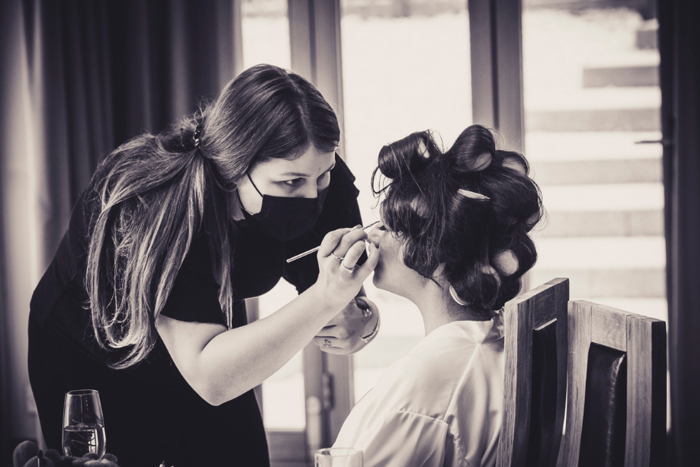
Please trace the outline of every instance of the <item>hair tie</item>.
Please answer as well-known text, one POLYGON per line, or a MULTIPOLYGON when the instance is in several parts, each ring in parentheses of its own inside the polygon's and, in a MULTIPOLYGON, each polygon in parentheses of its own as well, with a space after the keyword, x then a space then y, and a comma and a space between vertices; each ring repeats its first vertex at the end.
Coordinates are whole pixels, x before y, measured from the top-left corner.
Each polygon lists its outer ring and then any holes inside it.
POLYGON ((458 304, 462 306, 468 306, 468 302, 463 301, 458 295, 456 291, 452 285, 450 285, 449 288, 449 292, 453 300, 458 304))
POLYGON ((195 148, 199 148, 199 146, 201 142, 201 137, 200 139, 201 134, 202 126, 201 124, 198 124, 193 135, 193 144, 195 148))

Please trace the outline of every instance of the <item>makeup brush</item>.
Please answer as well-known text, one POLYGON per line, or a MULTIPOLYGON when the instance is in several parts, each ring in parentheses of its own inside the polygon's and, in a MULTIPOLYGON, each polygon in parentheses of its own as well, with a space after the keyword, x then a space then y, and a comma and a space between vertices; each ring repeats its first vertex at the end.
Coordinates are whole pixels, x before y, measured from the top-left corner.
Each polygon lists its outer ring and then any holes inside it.
MULTIPOLYGON (((288 263, 290 263, 304 257, 316 252, 319 250, 320 246, 314 248, 299 254, 290 258, 285 261, 288 263)), ((366 230, 372 227, 378 223, 380 221, 376 221, 366 226, 362 227, 362 230, 366 230)))

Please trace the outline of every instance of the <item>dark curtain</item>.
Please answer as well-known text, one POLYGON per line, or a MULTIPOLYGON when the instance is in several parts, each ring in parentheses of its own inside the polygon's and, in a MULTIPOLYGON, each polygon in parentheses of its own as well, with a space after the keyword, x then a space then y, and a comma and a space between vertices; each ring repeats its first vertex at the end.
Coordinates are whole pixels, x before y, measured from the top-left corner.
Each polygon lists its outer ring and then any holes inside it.
POLYGON ((669 304, 669 357, 671 384, 670 390, 671 400, 670 464, 681 466, 697 465, 700 455, 700 340, 697 335, 700 331, 700 211, 700 85, 700 33, 697 3, 684 0, 658 0, 659 42, 661 57, 662 125, 664 145, 665 220, 667 249, 667 285, 669 304))
POLYGON ((9 464, 8 452, 19 440, 36 437, 26 365, 26 331, 30 294, 51 258, 66 227, 73 203, 87 184, 99 159, 123 142, 145 131, 156 133, 184 115, 196 111, 202 101, 215 98, 224 85, 241 69, 240 0, 0 0, 0 124, 0 330, 0 465, 9 464))
POLYGON ((45 212, 46 255, 50 256, 62 234, 71 206, 88 181, 100 156, 129 139, 146 131, 157 133, 180 117, 197 109, 200 99, 214 99, 225 83, 234 77, 235 59, 240 59, 234 48, 233 2, 221 0, 62 0, 24 1, 24 15, 31 89, 41 101, 42 134, 47 176, 45 212))

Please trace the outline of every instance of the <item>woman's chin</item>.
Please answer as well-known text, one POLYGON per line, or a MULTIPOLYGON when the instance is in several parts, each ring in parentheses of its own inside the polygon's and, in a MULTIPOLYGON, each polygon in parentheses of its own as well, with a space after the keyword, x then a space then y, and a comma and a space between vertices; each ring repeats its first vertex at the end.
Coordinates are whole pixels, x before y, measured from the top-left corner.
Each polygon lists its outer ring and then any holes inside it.
POLYGON ((397 293, 395 285, 390 282, 382 273, 375 270, 373 277, 373 284, 376 288, 392 293, 397 293))
POLYGON ((380 270, 375 269, 372 280, 374 286, 379 289, 386 290, 386 287, 384 283, 382 271, 380 270))

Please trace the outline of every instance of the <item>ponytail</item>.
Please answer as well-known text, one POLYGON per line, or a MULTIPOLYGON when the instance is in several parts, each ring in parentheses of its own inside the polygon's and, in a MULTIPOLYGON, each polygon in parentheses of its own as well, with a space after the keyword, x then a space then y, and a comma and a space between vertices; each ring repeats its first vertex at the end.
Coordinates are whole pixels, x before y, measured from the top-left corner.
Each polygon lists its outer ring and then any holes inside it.
MULTIPOLYGON (((225 196, 218 195, 208 163, 198 147, 188 144, 192 129, 179 133, 172 127, 168 132, 157 136, 142 135, 120 146, 101 163, 95 174, 90 192, 97 198, 99 209, 91 220, 88 251, 86 282, 93 328, 97 341, 103 348, 129 349, 113 368, 126 368, 144 359, 156 343, 155 321, 162 310, 172 289, 176 277, 195 236, 201 228, 207 202, 225 203, 225 196)), ((216 216, 220 209, 212 209, 206 215, 215 218, 209 223, 222 226, 213 230, 213 246, 223 250, 211 255, 219 259, 214 276, 230 287, 221 287, 223 306, 229 322, 232 310, 229 256, 226 220, 219 221, 216 216)))

